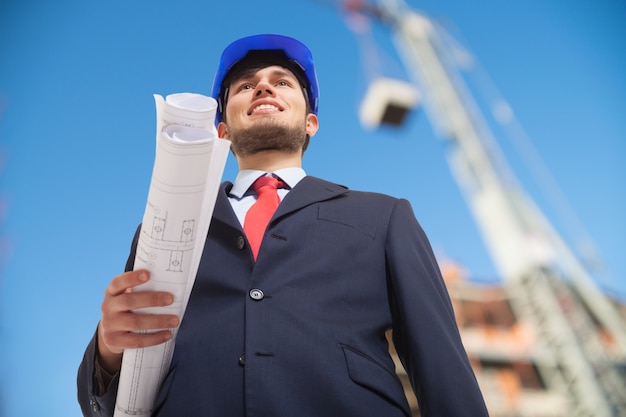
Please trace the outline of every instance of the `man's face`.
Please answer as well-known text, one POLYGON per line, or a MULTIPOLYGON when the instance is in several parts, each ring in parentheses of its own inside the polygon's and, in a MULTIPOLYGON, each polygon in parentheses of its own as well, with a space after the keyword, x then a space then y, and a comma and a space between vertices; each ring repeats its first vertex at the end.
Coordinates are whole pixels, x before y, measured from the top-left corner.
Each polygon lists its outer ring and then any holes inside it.
POLYGON ((280 66, 270 66, 258 70, 249 72, 231 82, 228 94, 224 121, 218 127, 219 136, 232 140, 232 149, 237 156, 247 156, 263 150, 278 150, 292 152, 301 152, 307 135, 314 136, 318 126, 316 115, 307 112, 306 100, 302 89, 295 75, 289 70, 280 66))

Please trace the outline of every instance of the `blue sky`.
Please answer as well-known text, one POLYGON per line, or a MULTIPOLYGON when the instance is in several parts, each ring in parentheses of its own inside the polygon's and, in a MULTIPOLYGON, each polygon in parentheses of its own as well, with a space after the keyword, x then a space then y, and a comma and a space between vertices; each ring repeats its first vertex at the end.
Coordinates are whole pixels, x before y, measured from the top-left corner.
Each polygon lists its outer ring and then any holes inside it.
MULTIPOLYGON (((362 68, 363 58, 356 39, 330 1, 298 0, 163 1, 111 0, 107 2, 4 0, 0 5, 0 197, 1 201, 0 358, 3 371, 0 381, 0 415, 14 417, 40 415, 69 417, 81 415, 75 399, 75 374, 84 349, 96 326, 103 291, 111 278, 123 270, 131 237, 143 214, 154 153, 155 110, 152 95, 188 91, 208 94, 221 49, 236 37, 263 32, 283 33, 303 40, 313 50, 321 86, 320 130, 304 158, 306 172, 358 189, 380 191, 410 200, 437 253, 462 263, 475 280, 492 281, 497 278, 476 227, 446 163, 442 141, 436 137, 424 111, 412 115, 408 125, 399 130, 365 131, 359 125, 357 109, 372 71, 362 68)), ((626 5, 620 0, 563 0, 461 1, 409 0, 409 4, 436 19, 462 40, 509 104, 596 247, 604 264, 598 282, 604 289, 626 301, 626 220, 626 164, 626 99, 626 5)), ((509 141, 501 144, 521 180, 557 227, 563 227, 563 217, 549 207, 509 141)), ((384 29, 377 27, 379 75, 398 75, 402 71, 384 29)), ((224 177, 233 179, 237 168, 230 158, 224 177)))

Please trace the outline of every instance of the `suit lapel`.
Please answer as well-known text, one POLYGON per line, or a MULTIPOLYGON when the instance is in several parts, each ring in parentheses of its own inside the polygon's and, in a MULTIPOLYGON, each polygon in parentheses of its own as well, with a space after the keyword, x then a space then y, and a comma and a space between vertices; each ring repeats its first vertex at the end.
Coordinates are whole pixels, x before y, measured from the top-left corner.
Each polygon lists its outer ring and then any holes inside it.
POLYGON ((221 222, 242 232, 242 228, 234 212, 231 204, 228 198, 228 194, 233 185, 231 182, 223 182, 220 187, 217 198, 213 214, 213 219, 221 222))
POLYGON ((305 176, 297 185, 294 189, 289 192, 279 206, 274 216, 276 218, 298 210, 311 204, 336 198, 348 192, 348 188, 311 176, 305 176))

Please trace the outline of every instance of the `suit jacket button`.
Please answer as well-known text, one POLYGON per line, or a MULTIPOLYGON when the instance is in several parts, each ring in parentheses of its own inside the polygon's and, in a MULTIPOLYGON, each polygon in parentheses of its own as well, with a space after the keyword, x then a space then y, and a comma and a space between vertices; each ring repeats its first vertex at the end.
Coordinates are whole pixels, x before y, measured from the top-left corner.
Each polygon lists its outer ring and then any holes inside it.
POLYGON ((97 412, 101 409, 100 408, 97 402, 92 398, 89 402, 92 409, 92 411, 97 412))
POLYGON ((251 291, 250 289, 249 296, 254 300, 259 301, 263 299, 264 298, 264 294, 262 290, 258 289, 252 289, 251 291))
POLYGON ((245 353, 243 353, 239 356, 238 360, 238 364, 241 366, 244 366, 245 364, 245 353))
POLYGON ((245 239, 243 236, 239 236, 237 239, 237 247, 240 251, 241 250, 245 247, 245 239))

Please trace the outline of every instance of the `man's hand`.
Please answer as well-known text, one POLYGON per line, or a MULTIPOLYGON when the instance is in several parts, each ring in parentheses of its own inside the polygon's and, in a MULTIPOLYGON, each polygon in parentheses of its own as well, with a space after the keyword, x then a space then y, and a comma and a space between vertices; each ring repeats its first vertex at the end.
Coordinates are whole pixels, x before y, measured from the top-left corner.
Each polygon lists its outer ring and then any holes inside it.
POLYGON ((139 308, 167 306, 173 303, 174 299, 173 295, 167 292, 145 291, 133 292, 133 288, 149 280, 149 272, 144 270, 130 271, 115 277, 106 289, 102 306, 102 316, 98 328, 98 353, 101 366, 110 374, 114 374, 120 370, 123 350, 129 348, 142 348, 163 343, 171 339, 172 334, 171 330, 162 330, 177 327, 180 320, 176 315, 161 315, 134 313, 131 311, 139 308), (155 331, 147 333, 134 333, 141 330, 155 331))

